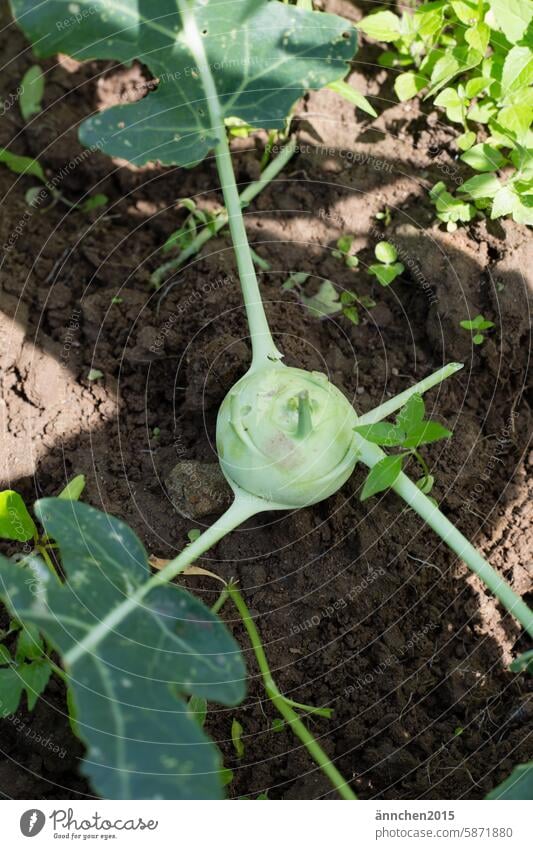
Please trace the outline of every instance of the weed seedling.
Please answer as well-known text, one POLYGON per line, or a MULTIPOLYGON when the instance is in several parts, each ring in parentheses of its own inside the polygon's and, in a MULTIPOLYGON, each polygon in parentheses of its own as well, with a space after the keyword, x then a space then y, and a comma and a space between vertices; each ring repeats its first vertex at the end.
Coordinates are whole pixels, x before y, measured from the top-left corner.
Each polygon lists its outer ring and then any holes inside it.
POLYGON ((462 320, 460 323, 461 328, 471 332, 473 345, 482 345, 487 336, 482 332, 495 326, 493 322, 484 318, 483 314, 479 314, 472 320, 462 320))
POLYGON ((15 174, 33 176, 43 184, 41 188, 33 187, 26 192, 26 202, 34 208, 42 205, 48 196, 52 197, 52 202, 43 208, 43 212, 49 210, 59 201, 70 208, 87 212, 104 205, 109 201, 105 194, 96 194, 80 204, 71 202, 60 192, 54 184, 53 179, 48 180, 40 163, 34 158, 14 154, 6 148, 0 148, 0 162, 15 174))
POLYGON ((397 262, 397 253, 396 249, 391 243, 384 241, 379 241, 375 247, 374 253, 378 263, 370 265, 368 271, 374 276, 383 287, 390 285, 404 270, 404 266, 401 262, 397 262))
POLYGON ((332 256, 343 261, 346 266, 351 269, 355 269, 359 266, 359 261, 357 257, 350 253, 354 239, 354 236, 348 235, 343 235, 337 240, 336 249, 332 252, 332 256))
POLYGON ((367 477, 361 495, 362 501, 393 486, 400 474, 408 458, 412 457, 419 463, 424 475, 416 482, 416 486, 426 495, 431 491, 434 481, 426 462, 418 449, 422 446, 450 437, 452 433, 437 422, 424 419, 425 407, 421 394, 413 394, 397 415, 395 423, 379 422, 375 424, 357 426, 353 429, 369 442, 382 447, 394 447, 400 449, 399 453, 385 456, 372 468, 367 477))

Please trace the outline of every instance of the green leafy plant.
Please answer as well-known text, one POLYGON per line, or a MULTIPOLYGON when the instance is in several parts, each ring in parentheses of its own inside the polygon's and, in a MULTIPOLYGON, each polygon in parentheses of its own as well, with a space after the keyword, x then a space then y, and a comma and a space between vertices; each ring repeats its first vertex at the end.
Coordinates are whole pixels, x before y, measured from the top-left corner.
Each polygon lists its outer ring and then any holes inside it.
POLYGON ((483 314, 478 314, 473 320, 462 320, 460 323, 461 328, 471 332, 472 336, 472 342, 476 345, 480 345, 484 342, 486 337, 483 331, 493 328, 495 326, 493 322, 484 318, 483 314))
POLYGON ((397 415, 395 424, 380 422, 374 424, 357 426, 353 429, 371 443, 384 447, 395 447, 401 449, 400 453, 383 457, 371 470, 366 479, 361 496, 363 501, 372 496, 391 487, 400 475, 406 461, 412 456, 423 469, 423 476, 415 483, 423 493, 428 494, 433 486, 434 480, 424 459, 418 449, 422 446, 450 437, 452 433, 437 422, 424 419, 425 405, 421 395, 413 394, 397 415))
POLYGON ((332 256, 338 259, 341 259, 348 268, 353 269, 357 268, 359 264, 359 260, 355 255, 351 254, 352 245, 354 240, 354 236, 348 235, 343 235, 337 240, 336 249, 332 252, 332 256))
POLYGON ((457 200, 444 188, 432 193, 437 207, 437 215, 452 231, 457 222, 467 222, 480 212, 496 219, 509 214, 520 223, 533 224, 533 180, 531 143, 533 62, 530 35, 533 8, 530 0, 513 0, 512 9, 500 0, 435 0, 412 9, 406 8, 400 16, 389 10, 374 12, 358 23, 359 27, 371 38, 392 45, 378 58, 382 65, 397 71, 394 85, 399 101, 406 101, 422 93, 444 112, 449 122, 460 126, 461 132, 456 141, 462 160, 480 174, 467 180, 459 187, 457 200))
MULTIPOLYGON (((270 331, 245 230, 224 121, 234 115, 253 127, 281 128, 296 98, 309 88, 322 88, 344 77, 356 47, 355 31, 340 18, 288 5, 255 0, 242 4, 180 0, 156 22, 140 15, 137 2, 123 0, 119 13, 102 1, 93 4, 93 14, 63 32, 53 26, 62 3, 47 2, 36 7, 30 0, 14 0, 14 10, 42 55, 62 49, 79 59, 110 58, 123 62, 141 59, 162 79, 159 87, 139 102, 111 108, 81 124, 81 139, 88 145, 99 139, 104 151, 140 164, 156 158, 167 164, 193 165, 213 149, 228 218, 252 344, 252 365, 228 393, 218 413, 216 442, 221 468, 235 496, 229 510, 155 574, 151 574, 145 552, 135 534, 121 522, 81 504, 57 499, 38 502, 36 511, 48 535, 56 541, 66 581, 60 584, 40 579, 33 593, 22 568, 4 559, 0 565, 2 595, 18 620, 39 626, 60 656, 73 699, 76 727, 89 750, 83 769, 103 796, 126 798, 215 798, 221 795, 220 759, 182 697, 196 695, 228 705, 237 704, 244 695, 244 669, 240 652, 216 615, 225 599, 233 601, 248 634, 268 697, 344 800, 357 797, 297 713, 321 712, 285 698, 274 681, 255 622, 237 588, 231 583, 211 611, 171 581, 233 529, 258 513, 308 507, 336 492, 360 461, 372 470, 385 456, 380 446, 357 433, 359 426, 376 424, 457 371, 457 363, 447 366, 360 418, 348 400, 323 374, 285 366, 270 331), (243 60, 230 74, 212 72, 238 50, 243 60), (193 61, 196 73, 181 80, 174 70, 193 61), (260 75, 249 60, 252 55, 260 65, 260 75), (124 13, 132 24, 124 30, 124 13)), ((533 613, 414 482, 400 471, 392 487, 465 562, 532 635, 533 613)))
POLYGON ((375 256, 378 262, 369 266, 368 270, 378 281, 381 285, 385 287, 389 285, 404 271, 404 266, 401 262, 397 262, 397 253, 396 249, 391 243, 384 241, 379 241, 375 247, 375 256))

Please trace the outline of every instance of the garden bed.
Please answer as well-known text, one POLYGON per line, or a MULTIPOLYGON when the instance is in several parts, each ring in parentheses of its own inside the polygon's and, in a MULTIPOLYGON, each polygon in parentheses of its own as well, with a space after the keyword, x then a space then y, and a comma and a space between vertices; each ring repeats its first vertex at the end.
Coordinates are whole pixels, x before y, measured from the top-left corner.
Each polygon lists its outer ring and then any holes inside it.
MULTIPOLYGON (((81 148, 76 133, 78 123, 96 108, 138 97, 150 73, 136 64, 129 70, 63 59, 42 63, 47 72, 43 112, 25 127, 16 108, 9 109, 0 128, 0 144, 19 154, 39 157, 49 176, 61 174, 61 192, 74 201, 90 187, 109 196, 108 208, 86 213, 60 205, 28 217, 24 193, 35 181, 0 168, 1 243, 9 242, 2 265, 0 365, 4 387, 2 487, 17 489, 28 500, 57 493, 75 473, 87 475, 84 501, 127 520, 153 556, 168 558, 182 548, 192 527, 204 528, 214 516, 185 520, 173 507, 164 481, 178 460, 216 461, 213 444, 217 407, 250 360, 246 325, 229 237, 218 235, 180 275, 166 298, 150 287, 149 275, 162 260, 156 252, 184 215, 176 200, 191 196, 205 209, 222 202, 212 158, 193 170, 130 165, 81 148), (89 381, 90 369, 100 369, 104 377, 89 381)), ((427 451, 442 508, 521 595, 532 590, 526 555, 531 543, 531 495, 528 480, 530 314, 527 228, 509 221, 481 221, 450 235, 436 224, 426 189, 440 179, 461 179, 461 169, 450 152, 453 132, 426 103, 397 104, 386 72, 375 64, 376 48, 362 48, 351 80, 371 99, 380 116, 372 120, 330 92, 313 93, 297 106, 297 152, 282 174, 245 211, 252 248, 271 265, 260 277, 268 315, 287 364, 322 371, 364 412, 450 361, 464 361, 465 369, 427 395, 427 409, 455 435, 427 451), (356 327, 345 319, 317 319, 282 284, 293 271, 308 272, 310 288, 324 278, 374 298, 376 304, 356 327), (365 271, 377 241, 385 238, 396 246, 407 272, 385 290, 365 271), (477 349, 458 322, 479 312, 492 318, 497 330, 477 349), (350 232, 362 264, 354 272, 330 254, 338 237, 350 232), (390 224, 374 218, 388 207, 390 224)), ((201 560, 203 565, 225 578, 236 577, 261 630, 271 667, 283 692, 295 699, 335 708, 332 719, 310 718, 310 728, 361 798, 480 798, 533 753, 527 734, 527 679, 507 671, 511 658, 528 646, 517 641, 519 629, 467 570, 392 493, 362 505, 357 496, 365 473, 360 469, 336 495, 304 512, 263 514, 225 538, 201 560)), ((273 709, 264 696, 242 627, 235 619, 234 633, 244 649, 250 676, 248 700, 238 710, 217 706, 209 713, 208 728, 235 774, 229 795, 301 799, 332 796, 331 787, 287 730, 272 732, 273 709), (234 716, 244 727, 244 757, 237 759, 229 736, 234 716)), ((2 723, 0 792, 10 798, 73 798, 93 792, 76 771, 83 749, 70 730, 62 685, 54 679, 31 715, 24 709, 2 723)), ((2 98, 12 91, 33 58, 19 30, 12 24, 1 33, 6 62, 2 98)), ((258 177, 265 133, 233 142, 237 180, 243 185, 258 177)), ((211 580, 191 576, 183 580, 209 604, 220 592, 211 580)), ((357 21, 361 10, 347 1, 327 7, 357 21)), ((222 611, 231 628, 234 613, 222 611)))

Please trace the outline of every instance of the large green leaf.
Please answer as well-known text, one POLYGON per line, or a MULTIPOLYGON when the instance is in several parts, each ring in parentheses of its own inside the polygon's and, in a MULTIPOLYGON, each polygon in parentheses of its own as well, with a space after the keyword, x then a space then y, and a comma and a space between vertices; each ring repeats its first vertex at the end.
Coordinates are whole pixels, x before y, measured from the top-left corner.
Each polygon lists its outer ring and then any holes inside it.
POLYGON ((122 522, 81 503, 60 499, 44 499, 36 504, 36 512, 49 535, 57 541, 67 581, 62 585, 48 574, 0 558, 0 592, 14 616, 22 622, 37 625, 60 654, 72 689, 76 726, 88 749, 83 769, 98 793, 107 798, 218 798, 223 794, 218 774, 221 764, 218 752, 188 710, 183 694, 192 694, 233 706, 244 697, 245 668, 237 645, 220 620, 187 591, 173 584, 151 588, 142 598, 138 591, 150 576, 146 552, 133 532, 122 522), (137 599, 126 615, 120 615, 119 605, 137 599))
MULTIPOLYGON (((123 63, 141 59, 159 81, 157 89, 139 102, 114 107, 84 122, 79 131, 83 144, 101 146, 104 151, 139 164, 156 159, 168 164, 191 165, 200 161, 217 142, 217 134, 224 132, 224 126, 211 128, 205 94, 181 27, 181 18, 176 0, 114 0, 80 0, 75 6, 66 0, 50 0, 37 4, 32 0, 12 0, 13 10, 38 55, 45 56, 61 51, 79 59, 115 59, 123 63)), ((234 116, 257 128, 281 128, 293 104, 307 89, 319 89, 344 76, 357 47, 355 29, 341 17, 314 12, 268 0, 190 0, 203 40, 225 118, 234 116)))

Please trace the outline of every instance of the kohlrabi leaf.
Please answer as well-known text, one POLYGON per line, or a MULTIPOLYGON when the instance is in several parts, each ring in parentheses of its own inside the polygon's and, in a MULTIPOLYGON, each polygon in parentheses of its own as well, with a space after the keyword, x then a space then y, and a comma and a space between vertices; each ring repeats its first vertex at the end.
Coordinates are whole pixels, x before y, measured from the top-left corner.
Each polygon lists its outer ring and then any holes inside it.
POLYGON ((376 463, 370 471, 366 479, 360 498, 363 501, 374 495, 391 487, 395 482, 402 470, 404 455, 399 454, 386 456, 376 463))
POLYGON ((531 800, 533 792, 533 761, 516 766, 508 777, 485 797, 488 800, 531 800))
MULTIPOLYGON (((177 0, 161 0, 156 4, 143 0, 123 0, 116 4, 103 0, 82 0, 74 5, 65 0, 50 0, 37 4, 32 0, 12 0, 13 11, 39 57, 60 51, 78 59, 114 59, 125 64, 137 59, 146 64, 158 82, 157 88, 140 101, 112 108, 83 122, 79 136, 86 146, 97 144, 104 152, 141 164, 155 159, 167 164, 192 165, 202 160, 225 130, 224 126, 212 128, 208 113, 208 102, 183 30, 177 0)), ((208 0, 190 0, 200 30, 222 108, 224 118, 236 117, 255 128, 282 128, 293 104, 308 89, 319 89, 343 77, 356 50, 356 30, 343 18, 266 0, 208 0)))
POLYGON ((50 537, 57 543, 66 580, 61 586, 53 577, 1 558, 0 563, 0 593, 14 616, 23 623, 36 625, 58 652, 68 674, 78 733, 88 748, 82 769, 100 795, 106 798, 216 799, 224 795, 219 776, 221 761, 219 753, 189 711, 184 696, 191 694, 232 706, 244 697, 245 668, 237 645, 221 621, 187 591, 171 583, 142 590, 150 575, 146 552, 133 532, 122 522, 79 502, 60 499, 45 499, 37 503, 36 512, 50 537))

